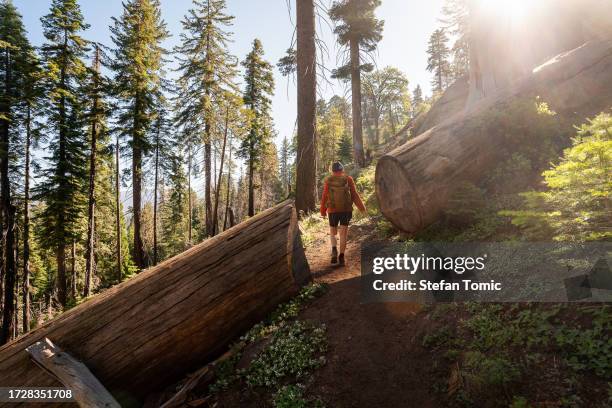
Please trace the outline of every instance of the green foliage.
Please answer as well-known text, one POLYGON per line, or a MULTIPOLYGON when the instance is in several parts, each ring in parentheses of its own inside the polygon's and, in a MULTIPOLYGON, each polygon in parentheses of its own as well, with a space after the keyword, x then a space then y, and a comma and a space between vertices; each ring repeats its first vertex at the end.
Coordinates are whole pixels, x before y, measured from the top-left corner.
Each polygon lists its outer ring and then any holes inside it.
POLYGON ((501 212, 502 215, 512 217, 512 223, 520 227, 529 238, 547 238, 552 237, 556 240, 587 241, 608 239, 612 237, 610 218, 610 192, 612 190, 612 118, 610 114, 602 113, 579 128, 571 148, 565 150, 561 162, 543 173, 547 191, 522 193, 525 203, 523 210, 501 212))
POLYGON ((325 327, 321 327, 309 322, 296 321, 282 326, 272 335, 270 344, 259 354, 246 371, 245 380, 250 386, 264 386, 269 387, 277 384, 281 380, 288 377, 298 379, 302 378, 311 370, 319 367, 325 363, 325 358, 318 355, 326 350, 325 327))
POLYGON ((304 408, 308 407, 308 402, 304 399, 303 394, 303 390, 297 385, 287 385, 282 387, 278 390, 274 396, 273 404, 275 408, 304 408))
POLYGON ((464 368, 463 375, 470 386, 482 389, 500 388, 504 388, 520 378, 521 374, 520 370, 515 363, 506 358, 499 356, 495 356, 491 357, 477 351, 468 351, 464 357, 464 368))
POLYGON ((452 79, 452 73, 451 66, 449 61, 450 51, 447 44, 448 41, 448 37, 443 29, 437 29, 432 34, 429 40, 427 52, 428 56, 428 61, 427 70, 435 74, 431 82, 433 88, 440 92, 447 88, 449 86, 452 79))

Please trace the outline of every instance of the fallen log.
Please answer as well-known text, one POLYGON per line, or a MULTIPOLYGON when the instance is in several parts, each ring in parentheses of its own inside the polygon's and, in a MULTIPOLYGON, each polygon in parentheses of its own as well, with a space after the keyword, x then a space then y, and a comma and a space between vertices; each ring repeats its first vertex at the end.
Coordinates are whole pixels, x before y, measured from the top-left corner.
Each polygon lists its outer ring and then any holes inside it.
POLYGON ((398 229, 410 233, 415 233, 434 222, 443 211, 456 188, 464 182, 477 182, 502 158, 498 144, 508 136, 502 131, 495 132, 495 127, 504 128, 504 123, 496 123, 496 112, 502 111, 514 101, 523 100, 535 101, 538 96, 567 123, 578 124, 587 118, 612 107, 612 40, 603 40, 595 40, 551 60, 511 87, 480 101, 468 109, 457 114, 380 158, 376 170, 375 182, 376 192, 381 211, 398 229))
POLYGON ((146 395, 175 382, 188 373, 215 359, 227 349, 228 344, 272 311, 278 304, 287 300, 310 280, 310 273, 301 242, 295 209, 292 201, 286 201, 174 257, 99 295, 95 296, 37 329, 0 348, 0 386, 59 386, 58 381, 31 361, 25 349, 46 337, 51 338, 61 347, 86 365, 122 406, 141 406, 146 395))

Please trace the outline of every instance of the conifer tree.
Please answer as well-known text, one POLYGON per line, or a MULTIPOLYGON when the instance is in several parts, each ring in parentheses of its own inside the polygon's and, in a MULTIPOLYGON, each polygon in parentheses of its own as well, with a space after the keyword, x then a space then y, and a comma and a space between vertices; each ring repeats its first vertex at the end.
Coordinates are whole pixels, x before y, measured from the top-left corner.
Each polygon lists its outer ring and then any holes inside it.
POLYGON ((89 179, 88 202, 87 227, 86 250, 85 256, 86 260, 85 280, 84 284, 83 297, 90 296, 92 277, 95 272, 95 238, 96 216, 96 183, 98 159, 97 158, 99 141, 101 134, 104 130, 104 121, 105 109, 103 97, 103 86, 105 85, 100 71, 101 57, 100 46, 96 44, 94 52, 93 65, 90 71, 90 79, 86 90, 90 106, 90 111, 87 119, 89 127, 90 136, 89 157, 89 179))
POLYGON ((0 75, 2 79, 0 86, 0 197, 2 232, 2 269, 4 296, 2 329, 0 333, 0 344, 4 344, 10 340, 16 330, 16 324, 15 289, 17 277, 17 262, 15 255, 17 238, 16 233, 16 213, 17 209, 13 198, 11 182, 11 170, 15 168, 14 158, 21 145, 21 133, 20 129, 23 119, 25 100, 24 87, 28 81, 29 71, 29 65, 32 49, 27 39, 21 16, 10 1, 3 1, 0 5, 0 75))
POLYGON ((452 63, 452 71, 453 79, 456 79, 467 74, 469 69, 469 9, 468 0, 445 0, 442 10, 443 17, 441 20, 444 29, 448 31, 454 40, 451 50, 453 56, 452 63))
POLYGON ((279 166, 280 178, 282 185, 282 189, 283 195, 287 196, 292 190, 291 185, 291 145, 285 136, 281 144, 279 162, 280 160, 279 166))
POLYGON ((418 85, 417 85, 413 92, 412 101, 413 114, 412 112, 413 119, 419 113, 421 105, 424 101, 422 90, 422 88, 418 85))
POLYGON ((227 14, 225 0, 193 0, 193 7, 184 18, 182 22, 184 31, 181 35, 181 44, 175 50, 179 55, 179 67, 181 87, 177 98, 178 124, 189 128, 203 135, 204 153, 204 167, 206 222, 206 236, 213 232, 213 216, 211 182, 212 184, 212 148, 215 119, 220 116, 216 109, 221 107, 225 92, 235 90, 234 79, 236 72, 235 58, 231 56, 227 47, 231 34, 228 29, 232 24, 234 17, 227 14))
POLYGON ((437 29, 431 35, 427 51, 428 57, 428 63, 427 70, 434 73, 434 76, 432 80, 432 85, 437 92, 441 92, 445 90, 449 83, 452 73, 449 58, 450 51, 447 46, 448 38, 444 30, 442 29, 437 29))
POLYGON ((254 39, 251 51, 242 63, 245 69, 244 81, 245 87, 243 98, 245 104, 252 114, 250 128, 243 141, 240 151, 240 155, 248 160, 248 216, 253 216, 255 212, 255 205, 254 182, 255 174, 261 161, 265 146, 269 141, 272 135, 272 130, 270 113, 271 105, 271 97, 274 92, 274 81, 272 73, 272 65, 264 59, 264 51, 260 40, 254 39))
POLYGON ((188 244, 187 229, 187 224, 188 220, 187 215, 187 181, 183 165, 183 158, 180 153, 174 155, 169 159, 170 167, 168 173, 168 178, 170 189, 170 193, 163 210, 164 216, 164 240, 164 251, 168 258, 185 250, 188 244))
POLYGON ((371 66, 362 65, 362 53, 372 53, 376 48, 378 43, 382 38, 382 33, 384 22, 376 18, 374 11, 381 4, 381 0, 340 0, 333 3, 329 11, 330 18, 337 24, 334 30, 338 37, 339 44, 348 48, 349 56, 347 64, 335 70, 334 76, 338 78, 351 78, 352 99, 353 131, 353 143, 354 161, 357 166, 363 167, 365 163, 362 128, 361 74, 363 70, 371 70, 371 66))
POLYGON ((55 251, 57 269, 58 301, 65 307, 67 302, 66 245, 79 238, 80 232, 80 222, 84 212, 87 171, 86 166, 86 140, 84 128, 84 105, 81 96, 82 85, 87 71, 83 59, 87 51, 87 43, 79 34, 89 26, 84 22, 80 7, 76 0, 53 0, 50 13, 42 18, 43 32, 47 42, 41 48, 45 73, 44 90, 49 99, 46 104, 47 127, 51 137, 48 149, 51 155, 45 159, 49 164, 42 172, 43 182, 36 187, 35 199, 45 201, 45 207, 40 216, 45 220, 40 238, 44 247, 55 251))
POLYGON ((23 253, 22 310, 23 314, 22 321, 24 334, 30 330, 31 314, 31 307, 30 280, 31 276, 30 265, 31 246, 30 231, 30 181, 32 162, 32 149, 37 148, 41 138, 41 125, 36 119, 41 108, 42 95, 41 82, 41 73, 40 60, 32 49, 27 62, 27 74, 23 88, 24 114, 24 147, 23 156, 24 160, 23 179, 23 240, 22 249, 23 253))
POLYGON ((110 27, 113 42, 115 46, 111 67, 115 73, 114 78, 115 92, 120 104, 120 112, 117 118, 117 128, 121 135, 128 138, 131 150, 132 203, 134 234, 133 241, 133 258, 137 267, 141 269, 146 266, 142 233, 142 202, 143 168, 144 160, 151 150, 150 130, 156 115, 155 102, 161 88, 165 50, 160 45, 169 36, 165 22, 161 19, 160 0, 129 0, 123 4, 123 15, 119 18, 113 18, 114 25, 110 27))

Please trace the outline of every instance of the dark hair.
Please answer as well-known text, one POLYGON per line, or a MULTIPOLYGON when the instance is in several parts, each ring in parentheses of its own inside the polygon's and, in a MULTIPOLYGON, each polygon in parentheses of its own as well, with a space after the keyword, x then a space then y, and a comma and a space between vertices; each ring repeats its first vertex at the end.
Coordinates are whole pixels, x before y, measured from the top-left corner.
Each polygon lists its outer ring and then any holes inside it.
POLYGON ((334 162, 332 165, 332 171, 335 172, 343 171, 344 167, 341 162, 337 161, 339 162, 334 162))

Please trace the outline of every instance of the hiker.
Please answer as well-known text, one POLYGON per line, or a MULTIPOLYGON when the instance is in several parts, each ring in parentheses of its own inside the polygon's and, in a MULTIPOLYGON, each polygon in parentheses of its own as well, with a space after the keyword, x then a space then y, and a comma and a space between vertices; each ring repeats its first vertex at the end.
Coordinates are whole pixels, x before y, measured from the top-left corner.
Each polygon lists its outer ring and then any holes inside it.
POLYGON ((332 175, 328 176, 325 180, 320 209, 321 215, 324 219, 329 214, 330 236, 330 241, 332 248, 331 264, 345 265, 345 259, 344 255, 346 247, 348 230, 349 223, 352 217, 353 203, 357 206, 361 213, 366 214, 366 209, 356 189, 354 181, 350 176, 344 174, 344 166, 339 162, 332 163, 332 175), (340 247, 338 252, 336 236, 339 230, 340 239, 340 247))

